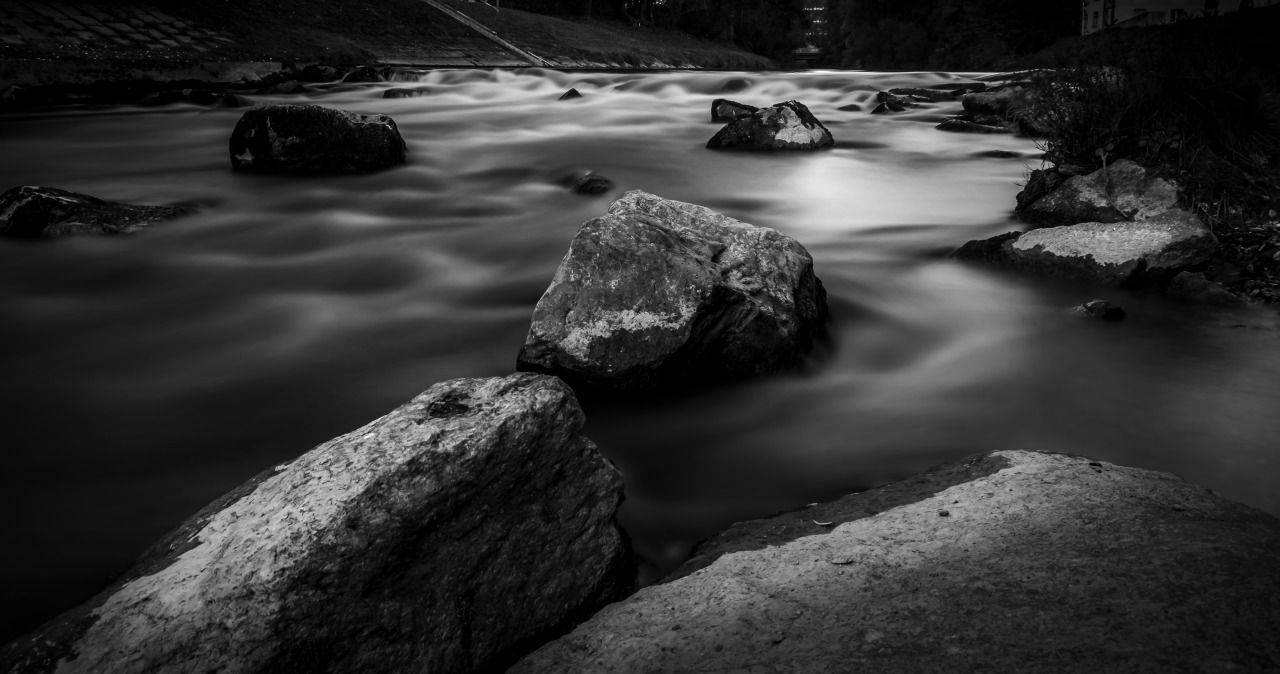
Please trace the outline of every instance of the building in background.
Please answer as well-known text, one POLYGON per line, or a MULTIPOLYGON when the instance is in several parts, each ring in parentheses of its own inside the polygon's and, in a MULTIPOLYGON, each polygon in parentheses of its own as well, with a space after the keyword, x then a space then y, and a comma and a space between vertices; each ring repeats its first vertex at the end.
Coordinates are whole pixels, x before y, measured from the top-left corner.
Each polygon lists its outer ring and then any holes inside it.
POLYGON ((1280 0, 1081 0, 1081 34, 1085 35, 1108 29, 1166 24, 1197 17, 1213 16, 1250 8, 1280 5, 1280 0))

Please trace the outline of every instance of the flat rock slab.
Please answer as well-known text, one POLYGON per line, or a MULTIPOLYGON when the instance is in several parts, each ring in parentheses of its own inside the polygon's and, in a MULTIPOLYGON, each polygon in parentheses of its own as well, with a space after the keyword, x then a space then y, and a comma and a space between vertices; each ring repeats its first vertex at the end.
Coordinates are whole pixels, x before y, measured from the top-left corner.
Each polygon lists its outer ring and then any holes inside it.
POLYGON ((522 374, 501 378, 456 380, 438 384, 387 415, 269 471, 215 502, 154 547, 116 586, 0 652, 0 672, 265 671, 308 672, 413 671, 457 672, 501 667, 556 630, 630 589, 634 575, 629 553, 613 518, 622 496, 621 476, 580 433, 584 418, 569 387, 551 376, 522 374))
POLYGON ((175 206, 150 206, 107 201, 96 197, 51 187, 21 186, 9 190, 0 196, 0 234, 17 237, 38 238, 51 238, 79 235, 102 235, 129 234, 158 222, 189 214, 192 209, 175 206))
POLYGON ((975 457, 899 483, 798 512, 737 525, 702 548, 691 564, 698 570, 640 591, 518 663, 513 672, 745 671, 871 672, 1060 671, 1153 672, 1182 671, 1277 671, 1280 662, 1280 520, 1170 475, 1064 455, 1022 451, 999 451, 975 457))

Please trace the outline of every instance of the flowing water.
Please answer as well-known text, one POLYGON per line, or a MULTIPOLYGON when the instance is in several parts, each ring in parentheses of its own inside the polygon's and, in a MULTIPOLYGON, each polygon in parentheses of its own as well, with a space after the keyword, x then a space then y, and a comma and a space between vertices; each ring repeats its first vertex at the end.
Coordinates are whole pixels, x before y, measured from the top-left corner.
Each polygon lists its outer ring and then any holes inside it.
POLYGON ((198 203, 200 213, 129 237, 0 242, 0 458, 3 636, 8 637, 91 595, 165 531, 249 476, 379 416, 439 380, 510 373, 532 311, 576 229, 618 195, 578 197, 554 183, 565 172, 592 169, 628 188, 704 205, 790 234, 807 246, 830 295, 837 349, 818 371, 802 376, 783 376, 647 407, 593 411, 587 431, 625 474, 628 496, 621 516, 651 575, 678 563, 693 543, 727 524, 884 483, 970 452, 1015 447, 1054 450, 1173 472, 1264 510, 1280 514, 1280 355, 1275 310, 1183 307, 1155 297, 1023 278, 949 260, 940 254, 967 240, 1012 230, 1011 205, 1026 171, 1039 165, 1037 147, 1023 137, 950 135, 932 127, 960 106, 947 104, 889 116, 869 115, 876 89, 947 84, 959 75, 923 73, 576 73, 476 70, 402 74, 428 96, 384 101, 385 84, 337 87, 303 97, 322 105, 393 115, 410 147, 407 167, 360 177, 298 178, 233 174, 226 141, 241 111, 192 107, 83 109, 0 118, 0 185, 45 184, 121 201, 198 203), (710 100, 721 95, 757 105, 796 98, 809 106, 838 139, 834 151, 761 156, 707 151, 710 100), (1118 326, 1075 319, 1068 308, 1101 294, 1125 306, 1131 317, 1118 326), (744 91, 720 93, 734 77, 751 81, 744 91), (584 99, 555 101, 571 85, 584 99))

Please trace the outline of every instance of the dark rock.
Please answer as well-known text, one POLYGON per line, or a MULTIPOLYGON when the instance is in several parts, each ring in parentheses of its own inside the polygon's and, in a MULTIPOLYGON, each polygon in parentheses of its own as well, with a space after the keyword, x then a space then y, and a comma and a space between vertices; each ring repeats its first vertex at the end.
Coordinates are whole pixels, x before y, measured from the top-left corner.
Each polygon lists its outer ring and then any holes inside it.
POLYGON ((591 171, 576 173, 571 173, 561 178, 558 182, 577 194, 592 196, 604 194, 614 189, 614 183, 607 178, 591 171))
POLYGON ((575 384, 616 393, 647 393, 761 375, 800 367, 825 333, 827 312, 825 291, 813 272, 811 256, 798 242, 771 229, 746 224, 700 206, 665 199, 639 191, 629 191, 611 205, 606 215, 586 222, 578 231, 552 282, 536 306, 530 330, 518 359, 518 368, 557 374, 575 384))
POLYGON ((863 106, 856 104, 847 104, 837 108, 837 110, 842 111, 858 112, 863 110, 863 106))
POLYGON ((349 72, 342 78, 342 82, 347 83, 379 83, 388 81, 386 74, 390 69, 380 69, 369 66, 361 66, 349 72))
POLYGON ((743 78, 731 78, 723 83, 720 89, 722 92, 729 93, 733 93, 743 91, 751 86, 751 81, 743 78))
POLYGON ((310 64, 301 69, 297 74, 297 79, 305 82, 316 83, 337 81, 341 75, 337 68, 332 66, 316 64, 310 64))
POLYGON ((425 96, 430 93, 430 89, 425 87, 420 88, 391 88, 384 91, 383 98, 388 99, 401 99, 425 96))
POLYGON ((250 99, 232 92, 224 92, 218 100, 219 107, 232 108, 248 107, 254 104, 250 99))
POLYGON ((1017 206, 1014 211, 1020 215, 1034 202, 1056 189, 1068 177, 1053 169, 1037 169, 1032 171, 1024 188, 1016 196, 1017 206))
POLYGON ((557 100, 560 101, 578 99, 583 97, 581 93, 575 88, 571 88, 563 93, 557 100))
POLYGON ((910 99, 927 101, 932 102, 948 102, 957 100, 963 90, 949 90, 918 88, 892 88, 887 93, 900 97, 906 97, 910 99))
POLYGON ((1016 85, 995 87, 984 91, 964 94, 962 98, 962 104, 965 112, 974 115, 990 115, 1001 118, 1008 118, 1011 109, 1024 105, 1030 95, 1026 87, 1016 85))
POLYGON ((10 189, 0 196, 0 234, 21 237, 56 237, 87 234, 127 234, 158 222, 189 214, 191 209, 174 206, 145 206, 106 201, 95 197, 50 187, 21 186, 10 189))
POLYGON ((749 105, 726 99, 719 98, 714 100, 711 105, 711 121, 716 122, 728 122, 741 117, 748 117, 760 110, 755 106, 749 105))
POLYGON ((733 119, 709 140, 706 147, 710 149, 726 149, 756 151, 809 150, 828 148, 834 146, 834 140, 825 126, 811 114, 807 107, 796 101, 788 101, 763 108, 750 115, 733 119))
POLYGON ((884 114, 892 112, 902 112, 918 105, 913 101, 902 97, 896 96, 888 92, 879 91, 876 98, 878 105, 872 110, 871 114, 884 114))
POLYGON ((800 511, 738 524, 700 546, 691 560, 666 581, 607 607, 576 629, 518 662, 510 672, 723 672, 727 671, 1050 672, 1212 671, 1222 669, 1280 671, 1280 539, 1280 520, 1171 475, 1072 456, 1022 451, 999 451, 972 457, 905 480, 800 511), (835 523, 829 530, 812 525, 817 518, 835 523))
POLYGON ((1173 277, 1166 288, 1166 293, 1173 298, 1183 301, 1221 306, 1233 306, 1243 304, 1242 300, 1222 286, 1207 279, 1203 273, 1184 271, 1173 277))
POLYGON ((1043 186, 1029 183, 1028 188, 1033 191, 1020 201, 1019 216, 1027 222, 1038 225, 1054 225, 1087 222, 1118 222, 1126 220, 1141 220, 1161 213, 1177 206, 1177 185, 1170 181, 1154 176, 1134 162, 1123 159, 1085 175, 1070 177, 1039 198, 1031 199, 1035 192, 1043 191, 1043 186))
POLYGON ((1005 150, 988 150, 984 151, 980 151, 973 154, 976 157, 998 159, 1009 159, 1022 158, 1023 155, 1017 152, 1005 150))
POLYGON ((307 93, 312 90, 306 85, 296 80, 287 80, 289 81, 280 82, 256 91, 259 94, 284 94, 282 95, 307 93))
POLYGON ((233 169, 260 172, 308 174, 333 173, 360 173, 384 169, 404 163, 406 147, 395 123, 389 116, 360 114, 312 105, 271 105, 255 107, 245 112, 233 131, 230 141, 230 156, 233 169))
POLYGON ((1148 280, 1166 280, 1180 271, 1203 264, 1209 260, 1216 246, 1216 238, 1193 214, 1178 209, 1139 221, 1111 223, 1083 223, 1075 225, 1037 229, 1018 235, 1006 234, 984 242, 969 242, 953 253, 957 258, 983 261, 1037 274, 1119 285, 1148 280))
POLYGON ((9 647, 0 659, 6 671, 36 671, 61 658, 83 671, 287 671, 498 671, 530 645, 627 591, 633 572, 626 543, 613 518, 623 494, 620 474, 581 433, 583 416, 569 387, 553 377, 519 374, 501 378, 456 380, 436 385, 386 416, 268 471, 211 505, 154 547, 125 578, 96 598, 9 647))
POLYGON ((1120 321, 1124 319, 1126 315, 1123 309, 1109 301, 1100 299, 1095 299, 1074 308, 1075 313, 1084 317, 1110 321, 1120 321))
POLYGON ((1010 133, 1009 129, 1003 126, 994 126, 975 122, 958 117, 943 121, 935 127, 939 130, 950 132, 992 134, 997 134, 1010 133))

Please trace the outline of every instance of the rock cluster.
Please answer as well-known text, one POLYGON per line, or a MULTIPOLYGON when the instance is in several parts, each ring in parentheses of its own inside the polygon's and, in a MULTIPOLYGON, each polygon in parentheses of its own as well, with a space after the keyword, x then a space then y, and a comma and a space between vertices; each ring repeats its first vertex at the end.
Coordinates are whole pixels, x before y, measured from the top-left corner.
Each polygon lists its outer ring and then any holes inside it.
POLYGON ((512 661, 535 640, 628 591, 633 578, 628 548, 613 518, 622 494, 621 476, 580 432, 584 419, 571 390, 556 378, 519 373, 505 378, 455 380, 438 384, 387 415, 269 471, 212 504, 162 541, 114 587, 0 654, 3 671, 490 671, 512 661))
POLYGON ((701 206, 665 199, 645 192, 629 191, 612 204, 605 215, 583 223, 534 312, 531 327, 518 359, 519 369, 555 373, 575 384, 610 392, 641 393, 759 375, 800 367, 824 334, 827 312, 825 291, 813 271, 812 257, 797 241, 776 231, 738 221, 701 206))
POLYGON ((1218 244, 1212 232, 1192 213, 1177 207, 1177 186, 1171 182, 1151 175, 1134 162, 1123 160, 1088 174, 1061 179, 1034 176, 1019 204, 1018 213, 1035 224, 1064 223, 1059 226, 1007 234, 984 241, 969 242, 954 252, 957 258, 987 262, 1044 275, 1069 277, 1116 285, 1152 280, 1165 281, 1182 271, 1208 262, 1218 244))

